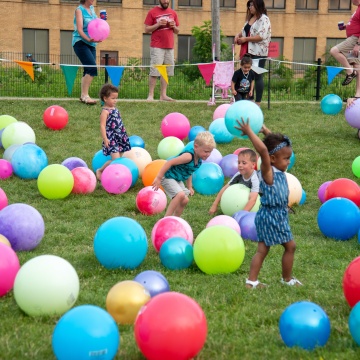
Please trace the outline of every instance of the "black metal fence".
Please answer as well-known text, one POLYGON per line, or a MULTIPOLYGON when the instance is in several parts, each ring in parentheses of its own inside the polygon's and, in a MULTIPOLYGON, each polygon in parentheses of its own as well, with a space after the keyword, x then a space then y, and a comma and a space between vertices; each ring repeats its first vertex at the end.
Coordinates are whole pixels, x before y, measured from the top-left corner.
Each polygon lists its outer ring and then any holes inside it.
MULTIPOLYGON (((82 72, 81 66, 76 56, 70 57, 51 55, 34 55, 36 61, 40 63, 41 71, 34 70, 35 78, 33 82, 29 75, 14 61, 26 61, 25 54, 21 53, 11 53, 1 52, 0 57, 0 97, 41 97, 75 98, 79 97, 82 72), (69 94, 64 74, 60 65, 79 65, 71 94, 69 94)), ((343 79, 343 74, 338 74, 329 85, 327 69, 319 60, 302 63, 295 63, 270 60, 266 61, 266 68, 269 72, 264 74, 265 89, 263 97, 263 102, 270 97, 270 101, 311 101, 321 99, 324 95, 332 93, 337 94, 341 97, 348 97, 354 95, 354 84, 347 87, 340 86, 343 79)), ((174 77, 169 78, 168 94, 179 100, 199 100, 208 101, 212 93, 212 86, 207 86, 198 69, 197 64, 177 64, 174 77)), ((146 99, 148 90, 149 59, 139 58, 128 58, 124 57, 117 59, 117 65, 125 67, 120 82, 120 88, 119 99, 146 99)), ((100 87, 109 79, 104 66, 100 64, 98 74, 91 86, 91 96, 97 98, 100 87)), ((105 65, 105 59, 99 57, 97 63, 105 65)), ((239 66, 238 62, 235 62, 235 68, 239 66)), ((158 88, 155 97, 159 97, 158 88)))

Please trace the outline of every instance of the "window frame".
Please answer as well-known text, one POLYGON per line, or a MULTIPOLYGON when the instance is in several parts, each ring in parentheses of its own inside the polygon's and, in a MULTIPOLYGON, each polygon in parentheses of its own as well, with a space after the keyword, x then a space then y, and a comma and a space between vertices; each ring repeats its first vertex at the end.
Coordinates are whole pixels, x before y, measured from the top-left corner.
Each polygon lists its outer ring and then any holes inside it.
POLYGON ((342 8, 340 7, 341 3, 342 0, 329 0, 328 10, 331 11, 350 11, 351 9, 352 2, 351 0, 347 0, 348 2, 348 8, 342 8), (336 1, 338 2, 338 6, 333 8, 329 5, 331 5, 331 2, 335 2, 336 1))
POLYGON ((286 0, 266 0, 265 3, 266 9, 269 10, 285 10, 286 8, 286 0), (283 6, 281 7, 275 7, 274 4, 277 1, 281 1, 283 2, 283 6), (270 1, 272 4, 273 5, 269 5, 270 1))
POLYGON ((319 0, 295 0, 295 10, 298 11, 312 11, 316 10, 316 12, 319 8, 319 0), (316 8, 310 8, 308 7, 308 3, 312 1, 316 1, 316 8), (305 1, 305 7, 298 7, 298 2, 300 2, 301 1, 305 1))
POLYGON ((231 0, 235 3, 232 5, 226 6, 224 5, 225 1, 228 1, 226 0, 219 0, 219 2, 220 8, 227 9, 236 9, 236 0, 231 0))
MULTIPOLYGON (((187 7, 202 8, 202 0, 193 0, 196 1, 200 1, 200 5, 196 4, 191 4, 192 0, 187 0, 188 4, 180 4, 180 2, 181 0, 178 0, 178 6, 181 7, 187 7)), ((186 0, 183 0, 184 1, 186 0)))

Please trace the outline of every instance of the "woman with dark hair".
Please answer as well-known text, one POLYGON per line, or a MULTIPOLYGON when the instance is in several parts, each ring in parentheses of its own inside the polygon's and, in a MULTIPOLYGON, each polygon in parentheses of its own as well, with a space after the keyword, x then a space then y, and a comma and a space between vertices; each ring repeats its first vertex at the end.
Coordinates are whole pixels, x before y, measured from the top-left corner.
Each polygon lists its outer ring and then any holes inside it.
MULTIPOLYGON (((259 65, 257 66, 264 68, 270 42, 271 38, 271 26, 263 0, 249 0, 247 3, 246 21, 240 33, 235 36, 235 43, 242 46, 240 58, 245 54, 245 53, 253 59, 259 59, 259 65)), ((264 88, 263 75, 261 74, 255 74, 255 102, 260 105, 264 88)))
POLYGON ((81 80, 81 92, 80 101, 86 104, 91 105, 96 104, 96 100, 91 99, 89 95, 89 88, 94 77, 97 76, 96 57, 96 43, 100 41, 96 41, 89 36, 87 28, 90 21, 97 18, 93 5, 94 0, 80 0, 80 5, 75 9, 74 24, 74 30, 72 40, 72 45, 75 53, 84 66, 83 71, 83 76, 81 80), (89 68, 85 65, 90 65, 89 68))

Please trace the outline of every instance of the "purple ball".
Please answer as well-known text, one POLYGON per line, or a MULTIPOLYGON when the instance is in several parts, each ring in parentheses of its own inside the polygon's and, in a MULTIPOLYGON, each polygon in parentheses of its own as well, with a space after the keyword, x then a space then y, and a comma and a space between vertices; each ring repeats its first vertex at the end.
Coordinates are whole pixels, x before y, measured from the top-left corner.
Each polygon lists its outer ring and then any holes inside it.
POLYGON ((159 272, 151 270, 147 270, 142 272, 135 277, 134 280, 144 286, 147 291, 149 292, 151 297, 153 297, 161 293, 170 291, 169 285, 167 279, 159 272))
POLYGON ((221 153, 220 152, 220 151, 215 148, 214 148, 211 153, 209 157, 205 160, 202 162, 211 162, 215 163, 219 165, 222 159, 223 158, 221 153))
POLYGON ((7 206, 0 211, 0 234, 4 235, 9 241, 13 250, 16 251, 25 251, 34 249, 41 241, 44 235, 45 227, 43 219, 40 213, 36 209, 29 205, 21 203, 16 203, 7 206))
POLYGON ((238 171, 238 155, 233 154, 229 154, 225 156, 224 156, 220 162, 220 164, 219 164, 223 171, 225 177, 231 177, 235 175, 238 171))
POLYGON ((353 104, 345 109, 345 118, 347 122, 348 122, 350 126, 355 128, 360 129, 360 100, 358 99, 356 99, 353 104))
POLYGON ((244 239, 248 239, 253 241, 257 241, 258 240, 257 233, 255 225, 255 219, 256 213, 254 212, 250 212, 244 216, 240 219, 240 223, 239 223, 241 231, 241 235, 244 239))
POLYGON ((80 158, 76 157, 70 157, 66 159, 60 164, 68 168, 70 171, 78 167, 84 167, 88 168, 88 166, 85 161, 80 158))
POLYGON ((232 215, 232 216, 238 223, 240 226, 240 222, 241 218, 242 218, 250 212, 245 210, 241 210, 239 211, 232 215))
POLYGON ((318 197, 321 203, 323 203, 327 200, 325 200, 325 195, 326 189, 328 186, 332 181, 328 181, 326 182, 325 182, 319 187, 318 192, 318 197))

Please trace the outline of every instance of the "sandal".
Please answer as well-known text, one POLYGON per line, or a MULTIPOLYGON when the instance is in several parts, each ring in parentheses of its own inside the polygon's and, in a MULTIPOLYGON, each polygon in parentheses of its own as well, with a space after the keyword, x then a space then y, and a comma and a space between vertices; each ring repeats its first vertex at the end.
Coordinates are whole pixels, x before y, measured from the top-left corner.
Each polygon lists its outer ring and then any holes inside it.
POLYGON ((296 286, 296 287, 304 285, 301 282, 295 278, 292 278, 288 281, 283 280, 285 279, 281 279, 281 283, 284 284, 288 285, 289 286, 296 286))
POLYGON ((357 76, 357 71, 353 70, 354 71, 350 74, 347 74, 343 82, 342 81, 342 86, 345 86, 350 84, 353 79, 357 76))
POLYGON ((83 103, 84 103, 88 105, 94 105, 98 102, 97 101, 90 98, 90 96, 86 96, 84 97, 80 97, 80 101, 83 103))
POLYGON ((248 279, 246 279, 246 287, 250 289, 261 288, 267 287, 267 285, 259 282, 258 280, 254 281, 252 281, 248 279))

